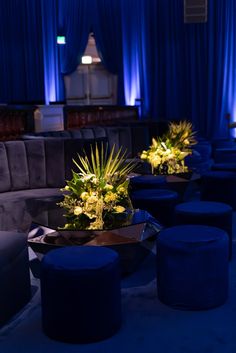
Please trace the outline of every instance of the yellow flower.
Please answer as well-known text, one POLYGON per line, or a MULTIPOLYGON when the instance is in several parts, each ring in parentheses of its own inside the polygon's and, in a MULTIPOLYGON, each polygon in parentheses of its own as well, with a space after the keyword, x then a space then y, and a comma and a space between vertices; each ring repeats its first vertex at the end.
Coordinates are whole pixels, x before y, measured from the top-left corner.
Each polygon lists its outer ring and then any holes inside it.
POLYGON ((126 209, 122 206, 119 205, 114 207, 115 212, 119 213, 123 213, 126 209))
POLYGON ((83 211, 82 207, 78 206, 77 205, 74 209, 74 214, 78 216, 79 215, 83 212, 83 211))
POLYGON ((96 203, 98 199, 99 198, 95 195, 91 195, 93 196, 89 196, 87 199, 87 202, 90 204, 96 203))
POLYGON ((127 190, 122 186, 121 186, 117 188, 117 192, 120 194, 126 194, 127 192, 127 190))
POLYGON ((80 196, 83 201, 87 199, 89 195, 88 192, 82 192, 80 196))
POLYGON ((112 190, 113 188, 113 186, 107 183, 104 188, 106 190, 112 190))
POLYGON ((115 193, 109 192, 105 195, 104 200, 107 204, 108 203, 116 200, 116 196, 117 197, 115 193))

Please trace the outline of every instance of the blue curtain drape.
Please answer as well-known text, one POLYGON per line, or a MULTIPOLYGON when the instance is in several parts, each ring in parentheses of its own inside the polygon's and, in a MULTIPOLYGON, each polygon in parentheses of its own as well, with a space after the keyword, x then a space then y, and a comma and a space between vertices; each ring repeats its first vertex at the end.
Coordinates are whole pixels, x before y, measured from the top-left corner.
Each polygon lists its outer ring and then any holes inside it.
POLYGON ((224 0, 209 0, 208 42, 208 94, 207 98, 208 108, 206 119, 207 123, 206 129, 209 135, 213 137, 227 137, 229 133, 227 126, 227 121, 225 118, 226 113, 230 113, 233 119, 236 120, 236 77, 235 73, 236 65, 236 2, 233 0, 222 1, 224 0))
POLYGON ((86 46, 90 29, 94 31, 98 49, 104 64, 108 70, 119 75, 119 103, 122 103, 122 92, 124 95, 126 104, 135 104, 135 99, 141 99, 144 117, 155 119, 189 119, 202 134, 208 137, 227 137, 229 133, 225 117, 226 113, 231 113, 232 120, 236 120, 236 78, 235 74, 236 60, 236 0, 208 0, 208 21, 204 24, 183 24, 183 0, 42 0, 38 1, 26 0, 10 0, 0 2, 0 77, 0 102, 19 101, 36 101, 43 100, 45 95, 46 102, 64 100, 64 88, 63 75, 73 72, 79 63, 86 46), (67 44, 63 47, 56 46, 56 34, 65 34, 67 44))
POLYGON ((42 38, 41 15, 40 2, 27 0, 17 1, 19 0, 13 0, 9 1, 0 1, 0 66, 0 102, 29 102, 42 101, 44 98, 43 59, 42 38))
POLYGON ((121 13, 120 2, 116 0, 94 0, 92 29, 94 33, 97 49, 102 62, 106 69, 117 76, 118 80, 117 88, 118 92, 117 96, 118 104, 124 104, 123 72, 122 47, 121 19, 121 13))
POLYGON ((42 35, 43 47, 44 69, 44 76, 45 86, 44 88, 46 105, 50 102, 59 101, 64 101, 64 85, 63 78, 60 72, 59 61, 59 51, 56 40, 57 34, 57 0, 41 0, 42 16, 42 35))
POLYGON ((58 0, 58 29, 61 34, 63 33, 66 37, 66 45, 60 46, 60 67, 61 73, 65 74, 69 74, 76 70, 76 68, 81 61, 81 58, 85 50, 88 41, 88 37, 92 26, 91 19, 93 12, 93 0, 58 0))

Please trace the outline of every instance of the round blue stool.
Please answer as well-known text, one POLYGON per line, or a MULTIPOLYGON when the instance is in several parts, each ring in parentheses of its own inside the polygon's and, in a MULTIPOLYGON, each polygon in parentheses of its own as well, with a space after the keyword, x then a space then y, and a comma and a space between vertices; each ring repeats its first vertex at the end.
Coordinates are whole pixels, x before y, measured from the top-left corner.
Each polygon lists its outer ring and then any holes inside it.
POLYGON ((199 224, 217 227, 227 232, 229 239, 229 259, 231 259, 232 253, 232 216, 233 212, 231 207, 228 205, 223 203, 206 201, 195 201, 193 202, 187 202, 179 204, 175 207, 174 216, 175 224, 199 224))
POLYGON ((172 224, 175 205, 177 204, 179 197, 178 193, 174 191, 165 189, 145 189, 141 190, 137 190, 132 192, 130 196, 134 208, 139 208, 147 211, 161 223, 165 226, 172 224))
POLYGON ((87 343, 102 340, 113 335, 120 328, 121 322, 121 297, 119 255, 114 251, 107 248, 92 246, 70 246, 50 251, 43 258, 41 265, 41 287, 42 309, 42 322, 43 330, 50 338, 66 342, 77 343, 87 343))
POLYGON ((201 179, 201 200, 221 202, 228 204, 236 211, 236 173, 228 171, 210 171, 203 175, 201 179))
POLYGON ((167 185, 166 178, 164 175, 160 175, 156 176, 152 175, 140 175, 142 176, 138 176, 130 178, 130 186, 132 190, 149 189, 162 188, 166 186, 167 185))
POLYGON ((218 228, 200 225, 178 225, 161 231, 157 240, 157 288, 159 300, 164 303, 175 308, 189 310, 198 310, 209 309, 221 305, 226 301, 228 293, 228 237, 225 231, 218 228))

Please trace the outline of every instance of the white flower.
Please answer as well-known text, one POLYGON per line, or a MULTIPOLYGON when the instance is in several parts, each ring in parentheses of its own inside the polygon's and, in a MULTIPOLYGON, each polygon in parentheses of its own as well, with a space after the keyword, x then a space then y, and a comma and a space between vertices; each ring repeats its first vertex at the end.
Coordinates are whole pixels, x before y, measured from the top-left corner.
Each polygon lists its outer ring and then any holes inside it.
POLYGON ((74 209, 74 214, 78 216, 79 215, 83 212, 83 211, 82 207, 78 206, 77 205, 74 209))

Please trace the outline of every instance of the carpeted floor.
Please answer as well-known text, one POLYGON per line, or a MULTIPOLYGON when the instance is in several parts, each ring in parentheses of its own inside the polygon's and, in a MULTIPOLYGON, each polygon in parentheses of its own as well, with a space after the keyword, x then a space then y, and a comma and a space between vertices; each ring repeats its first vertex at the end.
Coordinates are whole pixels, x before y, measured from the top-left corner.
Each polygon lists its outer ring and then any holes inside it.
POLYGON ((35 278, 32 282, 35 292, 30 303, 7 325, 0 330, 0 353, 70 353, 74 352, 83 353, 184 353, 236 353, 236 347, 236 245, 235 241, 233 259, 230 264, 230 279, 229 298, 223 306, 212 310, 196 312, 175 310, 160 303, 156 294, 155 269, 155 255, 148 256, 135 273, 123 279, 122 284, 123 324, 119 332, 111 338, 98 343, 90 344, 66 344, 51 340, 42 333, 41 326, 40 298, 39 283, 35 278))

